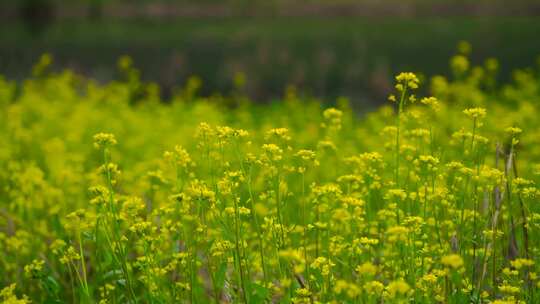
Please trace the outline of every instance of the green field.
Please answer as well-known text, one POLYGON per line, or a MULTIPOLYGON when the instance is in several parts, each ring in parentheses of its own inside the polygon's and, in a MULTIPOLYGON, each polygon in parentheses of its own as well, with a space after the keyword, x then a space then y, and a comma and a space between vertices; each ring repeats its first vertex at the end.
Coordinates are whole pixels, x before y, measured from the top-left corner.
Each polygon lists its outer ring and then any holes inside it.
POLYGON ((51 57, 43 55, 23 82, 0 78, 0 303, 489 303, 495 304, 536 303, 540 300, 540 204, 540 119, 540 65, 532 65, 505 77, 510 80, 498 84, 499 66, 495 59, 478 66, 469 61, 470 44, 460 43, 459 53, 450 59, 449 77, 418 78, 414 73, 400 73, 393 78, 392 91, 384 105, 360 116, 350 107, 358 100, 341 98, 330 106, 300 95, 291 86, 281 99, 261 105, 242 93, 242 80, 233 91, 207 97, 198 94, 199 82, 193 77, 164 103, 155 83, 141 81, 129 57, 119 59, 116 80, 101 82, 70 71, 55 72, 51 57))

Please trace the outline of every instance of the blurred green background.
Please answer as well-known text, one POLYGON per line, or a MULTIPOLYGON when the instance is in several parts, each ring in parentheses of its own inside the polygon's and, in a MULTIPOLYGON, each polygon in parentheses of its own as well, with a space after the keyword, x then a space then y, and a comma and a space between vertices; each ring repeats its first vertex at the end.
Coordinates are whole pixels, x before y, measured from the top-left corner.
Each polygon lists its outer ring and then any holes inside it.
POLYGON ((31 67, 45 51, 54 56, 54 70, 69 68, 103 82, 117 78, 116 61, 122 55, 130 55, 141 72, 142 78, 160 83, 163 97, 168 97, 175 88, 183 85, 189 76, 196 75, 203 79, 202 95, 234 91, 234 78, 239 72, 245 75, 244 93, 257 100, 263 101, 282 96, 287 85, 294 85, 304 94, 330 99, 345 95, 351 97, 357 105, 371 105, 383 102, 391 87, 392 75, 399 71, 411 70, 429 76, 436 74, 449 74, 448 61, 455 52, 458 41, 467 40, 473 44, 472 61, 479 64, 491 56, 500 60, 499 82, 508 80, 513 69, 533 65, 540 52, 540 1, 481 1, 419 0, 389 1, 316 0, 306 1, 281 0, 259 1, 236 0, 162 1, 78 0, 73 1, 37 0, 17 0, 0 2, 0 73, 12 79, 22 79, 30 74, 31 67))

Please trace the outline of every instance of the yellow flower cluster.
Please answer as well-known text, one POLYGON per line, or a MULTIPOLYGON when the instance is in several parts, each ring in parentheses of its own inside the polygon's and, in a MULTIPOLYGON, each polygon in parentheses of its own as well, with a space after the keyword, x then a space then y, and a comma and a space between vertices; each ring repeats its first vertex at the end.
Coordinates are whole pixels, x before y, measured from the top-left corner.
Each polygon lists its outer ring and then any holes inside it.
POLYGON ((69 72, 54 73, 46 70, 51 58, 44 57, 35 70, 37 76, 13 85, 0 78, 0 280, 0 303, 291 303, 536 303, 540 297, 540 203, 540 123, 539 116, 540 74, 532 68, 514 73, 513 81, 498 88, 493 79, 498 65, 492 59, 477 67, 469 60, 470 46, 462 44, 459 55, 450 61, 454 76, 426 78, 426 90, 418 90, 421 80, 413 73, 398 74, 392 99, 395 103, 358 116, 343 98, 331 109, 303 99, 288 89, 286 101, 271 106, 251 104, 248 99, 232 108, 239 96, 198 97, 201 80, 193 77, 168 103, 160 103, 155 85, 143 82, 129 57, 121 58, 119 67, 128 80, 100 84, 69 72), (430 97, 417 97, 411 92, 428 92, 430 97))

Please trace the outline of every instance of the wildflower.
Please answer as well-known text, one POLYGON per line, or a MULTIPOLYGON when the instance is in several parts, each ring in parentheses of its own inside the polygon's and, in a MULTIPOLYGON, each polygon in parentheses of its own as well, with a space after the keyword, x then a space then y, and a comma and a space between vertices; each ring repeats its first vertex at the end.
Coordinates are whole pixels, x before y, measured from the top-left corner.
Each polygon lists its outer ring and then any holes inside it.
POLYGON ((397 241, 402 241, 402 242, 406 241, 408 236, 409 230, 407 227, 401 226, 394 226, 387 229, 388 240, 391 244, 397 241))
POLYGON ((170 162, 175 164, 177 166, 185 169, 193 164, 193 162, 189 154, 182 146, 178 145, 176 145, 174 149, 174 151, 170 152, 168 151, 164 152, 164 158, 170 162))
POLYGON ((384 284, 381 283, 381 282, 374 280, 372 281, 366 282, 363 286, 367 293, 371 295, 380 295, 381 293, 384 289, 384 284))
POLYGON ((472 108, 466 109, 462 112, 466 115, 472 118, 476 119, 480 119, 485 117, 486 115, 486 109, 478 107, 476 108, 472 108))
POLYGON ((521 133, 522 133, 522 129, 521 129, 517 127, 509 127, 505 129, 505 131, 513 136, 515 136, 521 133))
POLYGON ((435 110, 438 110, 440 107, 438 99, 434 97, 425 97, 420 100, 421 103, 426 105, 430 107, 435 110))
POLYGON ((27 296, 23 296, 23 298, 18 298, 15 294, 15 292, 16 284, 12 284, 8 286, 3 288, 0 292, 0 298, 2 301, 2 303, 9 304, 27 304, 31 303, 27 296))
POLYGON ((337 181, 340 183, 349 184, 357 184, 362 182, 362 177, 354 174, 347 174, 349 175, 345 175, 338 177, 337 181))
POLYGON ((234 129, 230 127, 226 126, 217 126, 216 129, 216 131, 218 139, 224 142, 226 141, 233 136, 234 132, 234 129))
POLYGON ((334 108, 328 108, 330 109, 326 109, 323 113, 323 115, 326 121, 327 122, 323 124, 323 127, 327 127, 332 130, 340 130, 341 128, 341 119, 343 115, 343 112, 334 108))
POLYGON ((295 297, 292 298, 292 303, 297 304, 307 304, 311 302, 310 298, 311 298, 312 293, 306 288, 299 288, 295 290, 295 297))
POLYGON ((345 293, 349 298, 353 299, 357 297, 360 293, 361 291, 359 287, 355 284, 344 280, 337 280, 334 286, 334 291, 336 294, 340 294, 345 293))
MULTIPOLYGON (((189 186, 187 190, 188 194, 190 195, 192 199, 195 199, 201 202, 213 203, 215 200, 216 193, 208 188, 206 184, 198 180, 194 180, 189 186)), ((225 187, 231 190, 234 188, 238 187, 240 181, 231 179, 231 174, 223 178, 220 182, 222 182, 217 186, 221 186, 226 185, 225 187)))
POLYGON ((265 139, 268 140, 272 138, 276 138, 283 141, 287 141, 291 140, 291 138, 289 134, 289 129, 285 128, 275 128, 266 132, 266 134, 265 139))
POLYGON ((504 283, 498 286, 499 290, 503 293, 510 294, 517 294, 520 292, 521 288, 516 286, 513 286, 509 284, 505 281, 502 282, 504 283))
POLYGON ((242 215, 249 215, 251 212, 251 210, 247 208, 242 206, 242 207, 237 208, 239 209, 239 214, 242 215))
POLYGON ((451 255, 443 256, 441 259, 441 263, 446 266, 448 266, 454 269, 460 268, 464 264, 463 260, 460 255, 454 254, 449 254, 451 255))
POLYGON ((413 73, 407 72, 409 73, 401 73, 397 76, 396 77, 397 85, 396 83, 396 88, 398 91, 402 91, 408 88, 413 89, 417 89, 419 84, 419 81, 416 75, 413 73))
POLYGON ((245 130, 241 129, 234 129, 233 132, 232 136, 236 138, 245 138, 249 136, 249 132, 245 130))
POLYGON ((391 299, 399 295, 406 295, 411 288, 404 280, 400 279, 390 282, 386 288, 387 291, 391 299))
POLYGON ((77 252, 73 246, 69 246, 67 250, 65 251, 63 255, 60 259, 60 262, 63 264, 67 264, 81 259, 81 256, 77 252))
POLYGON ((519 142, 519 138, 518 140, 519 134, 523 131, 519 128, 515 127, 510 127, 505 129, 505 131, 511 135, 511 144, 514 146, 518 144, 519 142))
POLYGON ((224 208, 225 213, 229 215, 233 215, 235 212, 234 208, 232 207, 228 207, 224 208))
POLYGON ((24 268, 25 275, 30 278, 40 278, 43 274, 43 266, 45 262, 42 260, 35 260, 37 259, 33 260, 31 264, 26 265, 24 268))
POLYGON ((410 134, 415 137, 420 138, 426 138, 430 135, 430 131, 426 129, 421 128, 417 128, 417 129, 410 130, 410 134))
POLYGON ((298 169, 299 173, 304 173, 306 170, 306 165, 311 164, 316 167, 320 165, 319 161, 316 159, 316 155, 315 151, 302 149, 298 151, 295 155, 295 156, 300 158, 302 160, 303 164, 298 169))
POLYGON ((490 302, 490 304, 516 304, 516 303, 520 304, 524 304, 524 302, 519 302, 514 299, 511 296, 510 298, 504 299, 497 299, 490 302))
POLYGON ((152 228, 152 223, 148 221, 142 221, 132 225, 129 229, 131 232, 143 235, 151 233, 153 226, 152 228))
POLYGON ((109 197, 109 191, 106 187, 102 186, 93 186, 88 189, 90 193, 90 194, 94 196, 90 201, 90 204, 97 205, 102 205, 106 203, 108 201, 109 197))
POLYGON ((323 113, 324 118, 329 121, 333 121, 335 120, 340 121, 343 114, 342 111, 338 110, 334 108, 327 108, 323 113))
POLYGON ((433 273, 427 273, 429 274, 425 274, 422 278, 422 280, 431 284, 436 283, 436 282, 438 278, 436 277, 438 276, 433 273))
POLYGON ((50 246, 51 251, 56 255, 59 255, 67 245, 66 242, 60 239, 57 239, 53 241, 50 246))
POLYGON ((389 189, 385 195, 385 199, 390 200, 397 200, 404 201, 407 197, 407 193, 402 189, 389 189))
POLYGON ((366 245, 376 245, 380 242, 379 241, 378 239, 373 239, 366 237, 361 237, 359 240, 360 243, 366 245))
POLYGON ((210 139, 214 134, 214 130, 209 124, 205 122, 201 122, 198 126, 196 130, 195 137, 204 141, 206 141, 210 139))
POLYGON ((372 276, 376 274, 377 272, 377 266, 376 266, 369 262, 366 262, 356 267, 355 271, 362 275, 367 275, 372 276))
POLYGON ((525 267, 529 267, 534 265, 534 261, 529 259, 519 258, 512 261, 510 261, 510 263, 514 268, 519 270, 520 269, 525 267))
POLYGON ((449 89, 449 85, 448 81, 445 77, 438 75, 431 78, 431 91, 437 96, 443 96, 447 94, 448 94, 449 89))
POLYGON ((431 172, 436 170, 438 168, 436 168, 439 163, 439 159, 430 155, 420 155, 417 161, 416 159, 414 163, 417 165, 421 165, 421 167, 431 172))
POLYGON ((318 257, 310 264, 311 268, 320 270, 322 275, 324 276, 328 276, 332 267, 336 265, 325 257, 318 257))
POLYGON ((100 149, 115 145, 117 144, 117 142, 114 135, 109 133, 99 133, 95 135, 94 134, 93 140, 94 138, 94 146, 96 149, 100 149))
POLYGON ((282 158, 283 150, 278 146, 274 144, 265 144, 261 147, 265 153, 265 157, 266 156, 268 160, 276 162, 281 160, 282 158))
POLYGON ((329 196, 338 197, 342 194, 341 188, 337 185, 333 183, 329 183, 321 186, 314 186, 312 192, 313 190, 313 193, 320 197, 325 196, 329 196))
POLYGON ((390 137, 394 137, 396 135, 397 131, 397 127, 395 126, 385 126, 380 132, 381 135, 384 135, 390 137))
POLYGON ((103 286, 99 287, 99 292, 101 300, 100 300, 99 304, 104 304, 109 303, 107 300, 107 299, 110 295, 116 288, 114 285, 108 283, 103 286))
POLYGON ((233 243, 230 242, 225 240, 216 240, 212 245, 210 249, 211 255, 214 257, 220 257, 224 255, 227 252, 233 249, 234 247, 233 243))
POLYGON ((337 148, 335 144, 332 141, 328 140, 322 140, 317 143, 317 147, 319 150, 328 151, 333 151, 337 150, 337 148))
POLYGON ((450 64, 453 71, 456 75, 461 75, 466 72, 469 68, 469 60, 464 56, 460 55, 456 55, 451 59, 451 63, 450 64))

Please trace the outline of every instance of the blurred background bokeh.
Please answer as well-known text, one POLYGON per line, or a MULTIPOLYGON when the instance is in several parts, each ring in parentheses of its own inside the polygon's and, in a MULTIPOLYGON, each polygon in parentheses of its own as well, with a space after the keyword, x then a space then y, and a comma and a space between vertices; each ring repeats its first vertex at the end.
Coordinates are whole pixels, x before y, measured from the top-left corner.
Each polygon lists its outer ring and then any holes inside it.
POLYGON ((201 94, 229 93, 239 87, 250 97, 259 101, 267 101, 281 96, 288 85, 294 85, 300 93, 332 100, 339 96, 349 96, 357 106, 374 105, 384 101, 396 72, 410 70, 428 76, 440 73, 450 73, 448 63, 459 41, 469 41, 472 45, 471 60, 473 64, 480 64, 492 56, 500 60, 499 81, 508 80, 512 70, 533 65, 540 53, 540 0, 509 1, 495 0, 408 0, 398 1, 364 0, 360 1, 346 0, 199 0, 195 1, 151 0, 3 0, 0 4, 0 73, 11 79, 22 79, 30 75, 31 68, 44 52, 50 53, 54 59, 53 69, 60 70, 67 68, 104 82, 118 77, 117 60, 122 55, 130 55, 143 80, 158 82, 164 99, 185 83, 190 76, 197 75, 202 81, 201 94))

